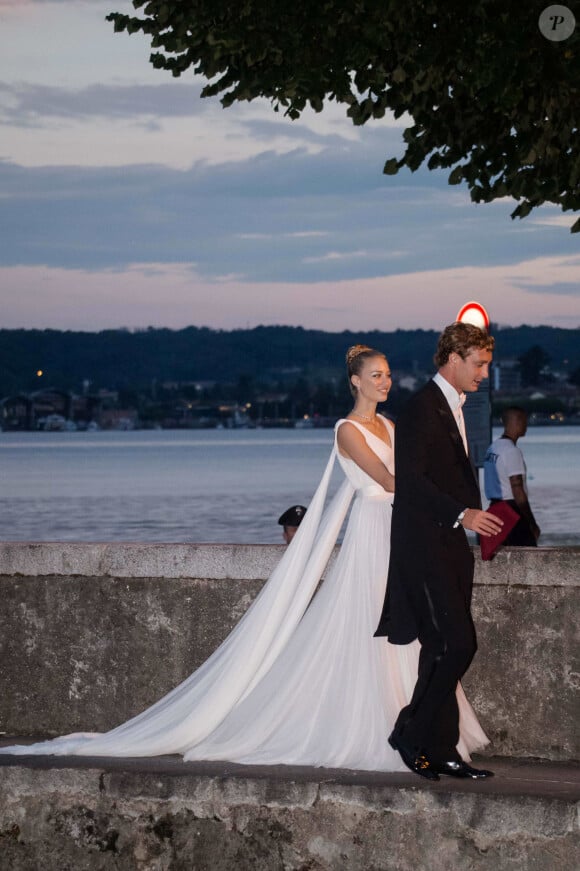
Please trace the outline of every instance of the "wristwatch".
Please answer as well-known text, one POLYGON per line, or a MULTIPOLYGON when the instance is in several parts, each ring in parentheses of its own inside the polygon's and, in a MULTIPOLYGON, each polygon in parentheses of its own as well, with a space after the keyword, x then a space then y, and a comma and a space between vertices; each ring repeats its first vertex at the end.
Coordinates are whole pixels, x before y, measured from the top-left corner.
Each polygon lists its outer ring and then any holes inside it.
POLYGON ((454 529, 459 527, 461 524, 465 516, 468 509, 463 509, 460 513, 457 517, 457 518, 453 526, 454 529))

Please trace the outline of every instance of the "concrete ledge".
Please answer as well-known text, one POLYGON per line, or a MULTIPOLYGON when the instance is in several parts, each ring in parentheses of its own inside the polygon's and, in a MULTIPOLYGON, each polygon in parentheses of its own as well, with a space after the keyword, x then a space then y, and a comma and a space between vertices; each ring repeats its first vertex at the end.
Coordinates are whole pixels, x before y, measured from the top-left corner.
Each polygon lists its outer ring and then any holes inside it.
POLYGON ((580 860, 578 829, 579 772, 578 767, 494 759, 496 777, 487 782, 454 781, 448 778, 431 785, 410 774, 379 774, 286 767, 266 768, 204 763, 185 763, 171 756, 149 760, 71 759, 15 759, 0 756, 0 870, 35 869, 176 869, 320 871, 339 869, 346 871, 417 871, 458 871, 544 869, 576 871, 580 860))
MULTIPOLYGON (((55 576, 63 577, 164 578, 169 579, 192 578, 245 580, 249 579, 266 580, 281 556, 285 547, 280 545, 199 544, 99 543, 42 542, 38 543, 0 542, 0 575, 32 577, 55 576)), ((567 586, 580 587, 580 547, 542 548, 503 548, 493 561, 484 562, 478 557, 479 549, 473 548, 476 559, 475 583, 481 585, 567 586)))
POLYGON ((231 579, 236 580, 267 579, 283 552, 283 545, 196 544, 102 543, 43 543, 2 542, 0 546, 0 575, 31 577, 56 576, 62 577, 141 578, 201 578, 217 580, 231 579))
MULTIPOLYGON (((282 546, 122 544, 3 543, 0 552, 0 732, 61 734, 76 731, 105 731, 144 709, 181 681, 209 656, 245 611, 283 552, 282 546)), ((473 609, 480 647, 464 687, 492 743, 490 752, 499 755, 567 760, 580 758, 579 711, 578 601, 580 548, 504 549, 491 564, 477 559, 473 609)))

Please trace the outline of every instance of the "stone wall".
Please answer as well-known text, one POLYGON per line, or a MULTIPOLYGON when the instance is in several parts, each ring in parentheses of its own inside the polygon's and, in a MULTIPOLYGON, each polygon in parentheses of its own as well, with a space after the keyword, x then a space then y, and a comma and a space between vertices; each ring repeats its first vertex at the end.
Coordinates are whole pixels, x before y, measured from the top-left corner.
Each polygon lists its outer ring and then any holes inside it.
POLYGON ((375 774, 318 769, 267 770, 229 766, 184 764, 164 758, 137 765, 127 760, 98 760, 72 768, 69 762, 30 767, 5 759, 0 762, 0 871, 186 871, 431 871, 577 871, 579 860, 577 789, 550 791, 548 778, 558 779, 558 762, 510 768, 494 759, 495 783, 444 781, 432 785, 411 775, 375 774))
MULTIPOLYGON (((106 730, 143 709, 183 679, 213 651, 246 609, 282 553, 281 546, 7 543, 0 546, 0 730, 8 734, 57 734, 82 730, 106 730)), ((503 550, 491 564, 476 559, 474 615, 479 637, 479 651, 465 681, 465 689, 492 741, 490 752, 496 755, 542 757, 555 760, 579 759, 578 711, 578 601, 580 548, 503 550)))

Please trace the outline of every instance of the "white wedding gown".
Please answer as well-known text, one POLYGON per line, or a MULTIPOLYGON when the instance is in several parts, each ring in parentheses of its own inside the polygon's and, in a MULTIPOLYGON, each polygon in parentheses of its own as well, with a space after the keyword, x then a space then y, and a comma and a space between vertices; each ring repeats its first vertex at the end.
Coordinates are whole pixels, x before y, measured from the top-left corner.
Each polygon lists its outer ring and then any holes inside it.
MULTIPOLYGON (((335 444, 325 472, 299 530, 265 586, 230 635, 197 671, 149 709, 107 733, 78 733, 31 745, 0 748, 0 753, 131 757, 182 754, 185 760, 222 760, 250 764, 289 764, 384 771, 405 770, 400 758, 386 743, 399 711, 410 699, 417 675, 419 642, 400 647, 373 636, 383 604, 389 556, 392 497, 353 462, 339 455, 336 444, 337 422, 335 444), (327 509, 323 510, 329 479, 336 456, 347 478, 327 509), (354 494, 354 501, 340 553, 317 591, 317 588, 354 494)), ((470 751, 488 742, 460 686, 458 692, 461 738, 457 749, 466 761, 470 751)), ((393 448, 353 421, 371 448, 392 472, 393 448)), ((382 417, 393 445, 394 427, 382 417)))

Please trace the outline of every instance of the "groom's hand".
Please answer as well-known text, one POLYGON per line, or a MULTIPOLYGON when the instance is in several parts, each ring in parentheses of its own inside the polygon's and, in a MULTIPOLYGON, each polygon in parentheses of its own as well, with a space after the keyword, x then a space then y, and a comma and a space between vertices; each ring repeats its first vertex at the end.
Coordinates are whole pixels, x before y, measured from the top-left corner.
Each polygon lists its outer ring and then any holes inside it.
POLYGON ((482 510, 474 509, 467 509, 461 522, 463 527, 486 537, 500 532, 503 525, 503 521, 491 513, 482 510))

